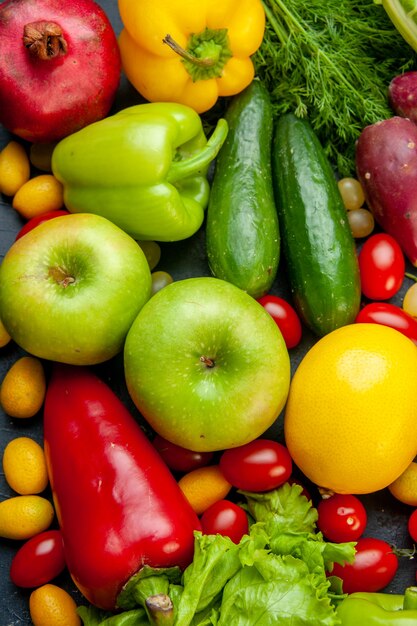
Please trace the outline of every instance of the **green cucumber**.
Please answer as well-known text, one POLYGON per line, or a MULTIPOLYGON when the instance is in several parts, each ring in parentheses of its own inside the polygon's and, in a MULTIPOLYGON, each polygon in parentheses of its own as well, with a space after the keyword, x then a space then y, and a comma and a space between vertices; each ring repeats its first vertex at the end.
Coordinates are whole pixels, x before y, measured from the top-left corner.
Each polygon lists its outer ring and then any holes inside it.
POLYGON ((225 115, 229 128, 227 137, 217 157, 207 211, 206 236, 206 248, 209 266, 213 275, 234 284, 255 298, 262 296, 270 289, 276 275, 280 256, 280 244, 279 227, 272 182, 271 157, 273 122, 269 93, 260 81, 255 79, 246 89, 232 99, 225 115))
POLYGON ((326 154, 308 120, 296 118, 291 112, 279 118, 275 125, 272 152, 273 179, 282 243, 282 253, 285 260, 289 285, 295 306, 304 323, 318 336, 322 336, 339 327, 353 322, 359 310, 361 297, 359 272, 355 244, 334 173, 326 154))

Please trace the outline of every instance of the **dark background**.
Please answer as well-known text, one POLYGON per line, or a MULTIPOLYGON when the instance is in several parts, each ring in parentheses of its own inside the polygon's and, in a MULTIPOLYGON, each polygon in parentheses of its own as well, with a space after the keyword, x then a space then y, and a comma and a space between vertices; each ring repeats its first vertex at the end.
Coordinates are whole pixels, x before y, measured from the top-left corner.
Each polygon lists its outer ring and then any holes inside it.
MULTIPOLYGON (((360 496, 368 511, 369 520, 365 535, 384 539, 396 547, 409 549, 413 547, 407 532, 407 519, 413 509, 396 501, 386 489, 375 494, 360 496)), ((31 624, 28 608, 29 591, 17 588, 9 581, 9 569, 12 558, 21 542, 0 539, 0 626, 26 626, 31 624)), ((205 254, 204 226, 195 236, 183 242, 172 244, 161 244, 162 253, 157 269, 169 271, 175 280, 195 276, 210 275, 205 254)), ((0 410, 0 456, 9 441, 18 436, 30 436, 42 444, 42 414, 28 420, 12 419, 0 410)), ((10 205, 9 199, 0 196, 0 261, 12 244, 23 221, 10 205)), ((125 386, 121 358, 117 357, 111 361, 94 369, 126 403, 136 417, 140 419, 127 394, 125 386)), ((414 558, 401 557, 397 576, 385 591, 392 592, 402 592, 406 586, 415 583, 416 562, 414 558)), ((122 76, 114 110, 142 102, 141 98, 122 76)), ((12 341, 8 346, 0 349, 0 382, 13 363, 24 354, 12 341)), ((100 0, 99 2, 111 20, 116 33, 120 33, 121 25, 116 0, 100 0)), ((293 372, 303 355, 315 340, 305 329, 302 344, 290 352, 293 372)), ((288 292, 282 263, 271 292, 286 297, 288 292)), ((69 590, 80 604, 85 602, 76 590, 66 572, 53 582, 69 590)), ((16 495, 8 486, 2 473, 0 479, 0 500, 16 495)), ((267 434, 282 440, 282 416, 267 434)), ((0 150, 12 137, 0 127, 0 150)), ((406 290, 412 283, 407 278, 401 291, 393 301, 400 303, 406 290)), ((314 500, 318 495, 315 488, 307 483, 314 500)), ((343 442, 335 442, 343 455, 343 442)), ((50 493, 46 492, 45 496, 50 497, 50 493)))

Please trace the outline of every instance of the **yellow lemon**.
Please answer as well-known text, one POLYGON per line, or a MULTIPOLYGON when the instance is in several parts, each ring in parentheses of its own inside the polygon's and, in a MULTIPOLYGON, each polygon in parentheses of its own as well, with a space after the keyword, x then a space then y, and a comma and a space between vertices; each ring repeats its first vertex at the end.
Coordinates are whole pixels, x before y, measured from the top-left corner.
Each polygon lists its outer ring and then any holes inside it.
POLYGON ((339 493, 369 493, 386 487, 399 477, 415 457, 417 450, 417 347, 407 338, 396 330, 378 324, 351 324, 338 329, 321 338, 305 355, 293 376, 284 417, 285 440, 294 462, 309 479, 320 487, 339 493))
POLYGON ((21 418, 27 418, 32 417, 39 412, 43 403, 46 391, 46 383, 45 374, 42 362, 38 358, 30 356, 22 356, 9 368, 0 386, 0 404, 5 412, 12 417, 21 418))
POLYGON ((45 456, 43 449, 35 440, 29 437, 21 436, 12 440, 6 445, 3 456, 3 469, 6 481, 13 490, 22 495, 38 494, 44 490, 48 484, 48 477, 45 456))
POLYGON ((32 592, 29 599, 29 606, 31 619, 34 626, 77 626, 81 625, 81 620, 76 611, 77 606, 73 598, 63 589, 53 584, 48 583, 39 587, 32 592))
POLYGON ((7 499, 0 502, 0 537, 17 540, 23 540, 28 539, 45 530, 51 525, 54 517, 54 508, 49 500, 39 495, 18 495, 7 499))

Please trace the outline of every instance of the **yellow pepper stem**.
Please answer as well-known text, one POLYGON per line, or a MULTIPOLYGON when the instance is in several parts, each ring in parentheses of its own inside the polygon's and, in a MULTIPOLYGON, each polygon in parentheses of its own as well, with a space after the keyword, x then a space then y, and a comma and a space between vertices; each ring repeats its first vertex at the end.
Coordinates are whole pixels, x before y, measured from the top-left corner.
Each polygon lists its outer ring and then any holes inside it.
POLYGON ((220 77, 224 66, 231 57, 232 53, 230 48, 227 29, 212 29, 206 28, 203 32, 192 34, 188 40, 186 49, 179 45, 169 33, 161 40, 166 44, 180 57, 186 69, 193 81, 204 80, 220 77))
POLYGON ((196 65, 207 67, 212 67, 216 62, 218 60, 209 56, 204 58, 199 58, 183 48, 174 40, 170 34, 168 34, 162 39, 163 43, 169 45, 172 50, 178 55, 196 65))

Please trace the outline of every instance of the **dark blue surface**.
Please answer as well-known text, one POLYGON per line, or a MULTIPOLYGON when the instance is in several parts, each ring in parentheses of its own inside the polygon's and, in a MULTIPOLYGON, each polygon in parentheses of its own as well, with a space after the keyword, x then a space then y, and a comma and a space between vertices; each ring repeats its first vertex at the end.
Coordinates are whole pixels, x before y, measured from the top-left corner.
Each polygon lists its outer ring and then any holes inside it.
MULTIPOLYGON (((386 489, 376 494, 362 497, 370 518, 365 535, 382 538, 399 548, 412 548, 407 531, 407 519, 413 508, 398 503, 386 489)), ((28 608, 29 591, 16 588, 9 580, 10 562, 21 542, 0 540, 0 626, 26 626, 31 624, 28 608)), ((209 275, 205 253, 204 228, 192 238, 180 243, 162 245, 162 257, 157 269, 169 271, 175 280, 194 276, 209 275)), ((42 443, 42 414, 28 420, 14 420, 3 413, 0 408, 0 456, 9 440, 22 435, 30 436, 42 443)), ((6 198, 2 198, 0 205, 0 261, 13 242, 17 232, 23 223, 6 198)), ((134 411, 126 392, 120 358, 98 367, 98 372, 127 404, 134 411)), ((415 584, 415 559, 401 558, 399 570, 393 582, 386 590, 392 592, 402 592, 407 585, 415 584)), ((15 360, 24 353, 13 342, 0 350, 0 381, 15 360)), ((115 104, 115 109, 138 103, 142 100, 123 77, 115 104)), ((315 340, 305 330, 302 344, 291 352, 292 370, 296 368, 302 356, 315 340)), ((117 33, 121 27, 116 0, 102 0, 98 3, 103 7, 112 21, 117 33)), ((79 603, 84 602, 67 574, 63 574, 55 582, 70 591, 79 603)), ((281 269, 271 292, 279 295, 288 295, 285 278, 281 269)), ((14 495, 1 474, 0 496, 2 500, 14 495)), ((282 418, 271 430, 270 434, 282 440, 282 418)), ((5 130, 0 128, 0 149, 12 138, 5 130)), ((411 282, 408 278, 396 300, 399 302, 411 282)), ((343 455, 343 442, 335 442, 343 455)), ((312 495, 318 496, 313 488, 312 495)), ((48 491, 45 496, 51 497, 48 491)))

